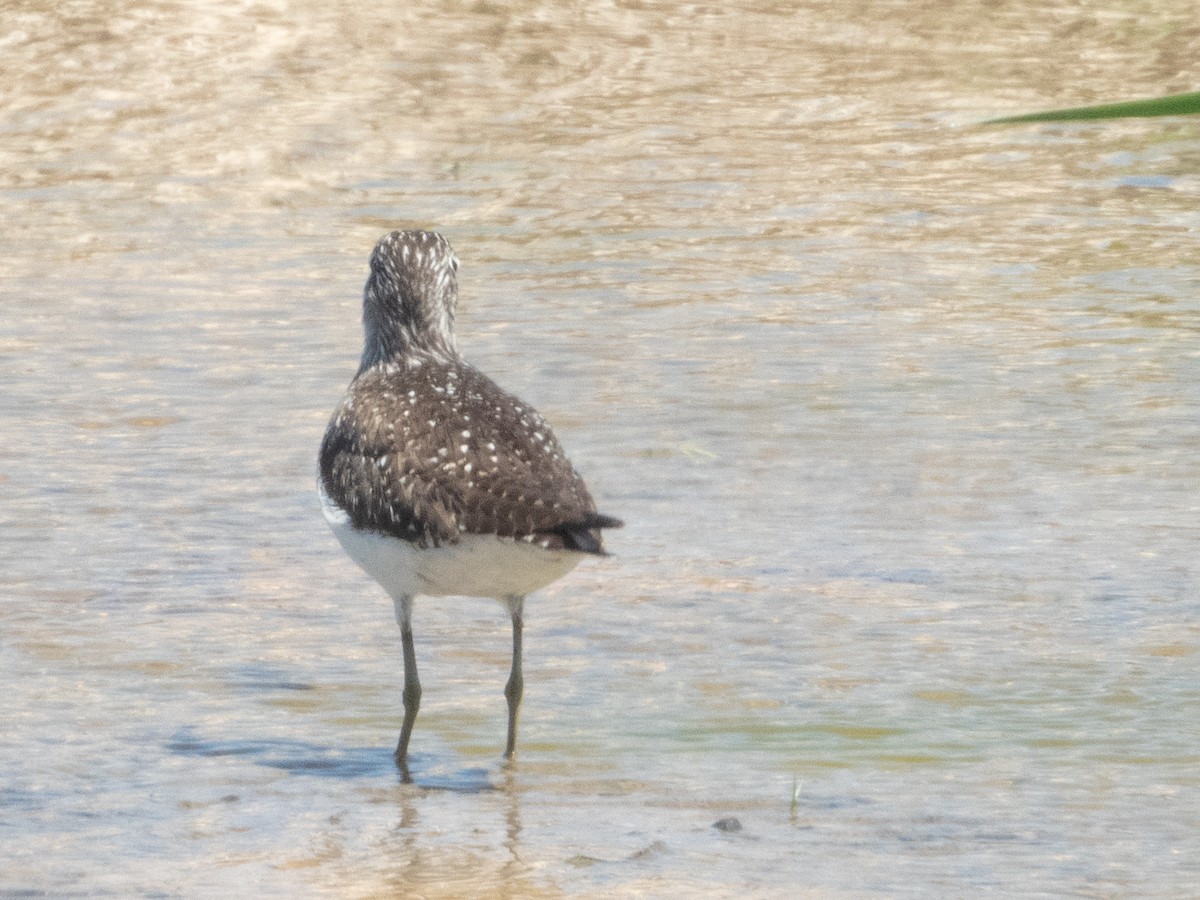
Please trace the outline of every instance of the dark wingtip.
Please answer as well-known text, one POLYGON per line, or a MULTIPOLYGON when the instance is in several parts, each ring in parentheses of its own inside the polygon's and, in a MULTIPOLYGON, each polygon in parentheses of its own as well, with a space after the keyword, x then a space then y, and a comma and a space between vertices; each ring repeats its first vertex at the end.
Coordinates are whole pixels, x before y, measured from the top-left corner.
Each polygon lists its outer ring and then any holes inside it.
POLYGON ((608 555, 603 548, 600 529, 622 527, 624 523, 620 519, 602 514, 593 512, 582 517, 577 521, 564 525, 554 531, 562 537, 564 548, 572 550, 602 556, 608 555))
POLYGON ((572 524, 588 528, 616 528, 623 527, 624 522, 617 518, 596 512, 591 513, 578 523, 572 524))

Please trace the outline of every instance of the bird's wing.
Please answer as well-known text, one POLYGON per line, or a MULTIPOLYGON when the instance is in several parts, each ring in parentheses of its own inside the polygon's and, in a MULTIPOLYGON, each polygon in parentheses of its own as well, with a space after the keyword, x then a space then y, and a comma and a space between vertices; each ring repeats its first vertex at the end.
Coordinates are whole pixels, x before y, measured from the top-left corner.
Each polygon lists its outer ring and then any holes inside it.
POLYGON ((354 526, 384 532, 426 547, 456 542, 460 534, 491 534, 538 543, 551 548, 603 553, 599 529, 618 525, 620 521, 597 513, 590 494, 541 415, 471 367, 460 364, 450 367, 428 364, 399 376, 384 370, 362 372, 335 413, 321 451, 321 474, 328 494, 349 515, 354 526))

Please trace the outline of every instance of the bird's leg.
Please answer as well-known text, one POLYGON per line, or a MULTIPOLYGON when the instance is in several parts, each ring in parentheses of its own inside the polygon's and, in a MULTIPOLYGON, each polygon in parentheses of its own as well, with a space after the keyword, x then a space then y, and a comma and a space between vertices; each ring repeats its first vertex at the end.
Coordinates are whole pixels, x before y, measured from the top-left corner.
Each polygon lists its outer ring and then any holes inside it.
POLYGON ((518 714, 523 692, 522 656, 523 609, 524 597, 509 597, 506 602, 512 619, 513 633, 513 649, 511 673, 505 689, 505 695, 508 705, 508 727, 506 748, 504 756, 509 759, 514 757, 518 714))
POLYGON ((404 666, 404 686, 403 690, 404 716, 398 744, 395 753, 396 764, 400 769, 405 781, 410 780, 407 762, 408 745, 415 720, 420 706, 421 690, 417 669, 411 621, 413 599, 410 595, 394 599, 396 616, 401 631, 404 666))

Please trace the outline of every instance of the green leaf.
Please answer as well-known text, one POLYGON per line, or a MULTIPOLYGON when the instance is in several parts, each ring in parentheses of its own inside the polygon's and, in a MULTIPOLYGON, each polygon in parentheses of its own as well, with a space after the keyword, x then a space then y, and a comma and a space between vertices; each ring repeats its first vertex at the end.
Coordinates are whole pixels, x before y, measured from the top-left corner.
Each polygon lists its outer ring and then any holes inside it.
POLYGON ((1157 98, 1048 111, 993 119, 980 123, 986 125, 1054 121, 1091 120, 1138 117, 1185 115, 1200 113, 1200 92, 1189 92, 1157 98))

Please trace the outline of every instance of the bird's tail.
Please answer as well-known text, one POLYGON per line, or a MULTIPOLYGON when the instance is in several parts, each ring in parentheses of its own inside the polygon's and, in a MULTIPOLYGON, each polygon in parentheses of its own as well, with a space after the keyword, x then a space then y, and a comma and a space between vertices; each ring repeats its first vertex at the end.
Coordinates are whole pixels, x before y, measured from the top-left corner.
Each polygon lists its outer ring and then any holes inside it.
POLYGON ((577 521, 566 524, 555 530, 562 538, 566 549, 603 556, 607 554, 603 548, 601 533, 601 529, 622 527, 624 523, 620 519, 592 511, 577 521))

